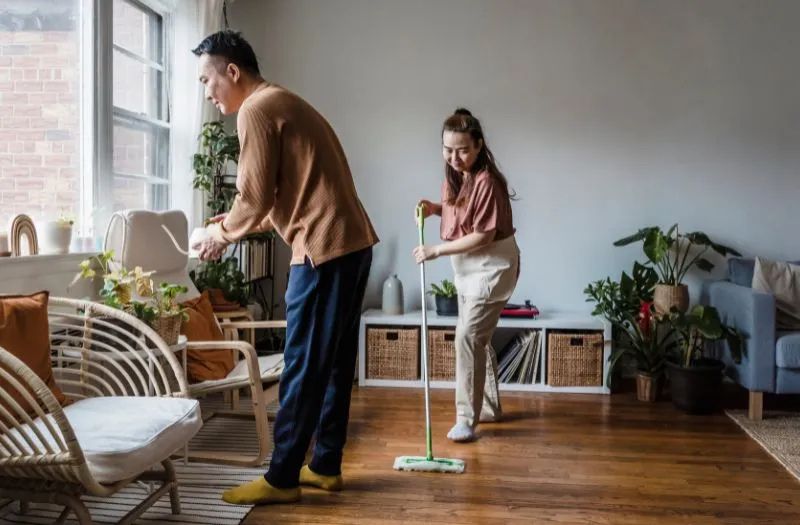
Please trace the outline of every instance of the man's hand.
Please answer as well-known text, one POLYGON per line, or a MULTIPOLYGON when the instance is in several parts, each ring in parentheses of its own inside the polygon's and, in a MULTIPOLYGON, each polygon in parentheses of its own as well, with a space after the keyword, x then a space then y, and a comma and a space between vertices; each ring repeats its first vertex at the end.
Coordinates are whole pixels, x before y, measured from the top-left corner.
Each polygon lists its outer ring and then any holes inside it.
POLYGON ((210 218, 206 219, 205 224, 206 225, 210 224, 219 223, 223 221, 227 217, 228 213, 222 213, 210 218))
POLYGON ((201 261, 216 260, 220 259, 225 252, 228 246, 228 243, 221 243, 217 241, 212 237, 209 236, 200 243, 198 256, 201 261))

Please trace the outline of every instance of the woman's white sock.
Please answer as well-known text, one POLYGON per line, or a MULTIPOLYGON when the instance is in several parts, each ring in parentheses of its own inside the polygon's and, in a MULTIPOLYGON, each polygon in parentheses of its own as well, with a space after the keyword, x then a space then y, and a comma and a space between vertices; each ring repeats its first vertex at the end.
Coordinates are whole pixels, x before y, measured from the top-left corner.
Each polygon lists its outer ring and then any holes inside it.
POLYGON ((470 426, 463 422, 457 422, 447 434, 447 438, 455 442, 468 442, 476 439, 476 435, 474 431, 470 426))

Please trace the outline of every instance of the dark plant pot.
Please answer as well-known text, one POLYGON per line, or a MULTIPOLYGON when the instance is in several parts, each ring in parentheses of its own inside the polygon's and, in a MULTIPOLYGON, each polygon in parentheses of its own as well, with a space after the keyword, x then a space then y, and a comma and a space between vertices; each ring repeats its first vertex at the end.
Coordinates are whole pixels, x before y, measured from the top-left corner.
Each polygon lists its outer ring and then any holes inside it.
POLYGON ((668 371, 670 382, 670 390, 673 404, 678 408, 690 414, 707 414, 720 410, 720 393, 722 378, 722 372, 725 366, 721 361, 714 359, 701 359, 692 366, 687 368, 678 365, 672 362, 667 362, 668 371))
POLYGON ((436 311, 438 316, 458 316, 458 301, 457 297, 453 297, 435 296, 436 311))
POLYGON ((210 302, 214 311, 218 312, 233 311, 242 307, 237 303, 226 299, 222 290, 218 288, 211 288, 207 290, 210 302))

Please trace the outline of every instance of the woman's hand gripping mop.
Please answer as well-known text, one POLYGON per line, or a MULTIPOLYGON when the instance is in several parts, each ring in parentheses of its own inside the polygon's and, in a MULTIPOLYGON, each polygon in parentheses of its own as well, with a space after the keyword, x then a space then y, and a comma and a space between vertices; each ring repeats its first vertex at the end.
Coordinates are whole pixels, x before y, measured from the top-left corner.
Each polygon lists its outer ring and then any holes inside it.
MULTIPOLYGON (((427 318, 425 264, 423 260, 420 264, 420 281, 422 305, 422 325, 421 342, 422 374, 424 382, 424 388, 426 436, 426 456, 402 456, 395 458, 394 469, 399 470, 429 472, 463 473, 465 465, 463 461, 458 459, 438 458, 433 457, 430 406, 430 385, 428 367, 428 351, 427 347, 428 335, 427 318)), ((424 245, 424 210, 422 205, 417 205, 416 210, 420 245, 424 245)))

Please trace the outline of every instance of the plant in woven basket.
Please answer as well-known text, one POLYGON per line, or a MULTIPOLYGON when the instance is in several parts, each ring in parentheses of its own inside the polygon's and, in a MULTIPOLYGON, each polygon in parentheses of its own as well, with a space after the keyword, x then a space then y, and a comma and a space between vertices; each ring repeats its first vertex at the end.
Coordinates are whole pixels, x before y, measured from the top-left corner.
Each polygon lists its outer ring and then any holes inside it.
POLYGON ((154 286, 151 276, 154 272, 144 272, 140 266, 129 270, 113 262, 114 252, 108 251, 80 262, 80 270, 71 284, 82 278, 89 279, 102 278, 103 284, 99 294, 106 305, 132 314, 152 327, 170 344, 175 344, 180 328, 181 321, 188 320, 188 315, 185 310, 176 300, 179 295, 188 291, 186 286, 162 282, 158 287, 154 286), (100 271, 94 269, 93 265, 97 266, 100 271))
POLYGON ((674 224, 666 233, 659 226, 652 226, 640 229, 635 233, 614 242, 614 246, 625 246, 639 241, 643 241, 643 250, 648 260, 658 273, 658 283, 675 286, 680 285, 688 272, 693 266, 703 271, 709 272, 715 267, 705 256, 709 249, 723 256, 731 255, 740 256, 741 254, 732 248, 713 242, 705 233, 697 231, 688 233, 680 233, 678 224, 674 224))

